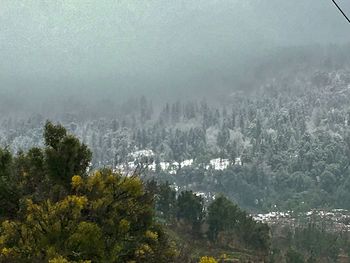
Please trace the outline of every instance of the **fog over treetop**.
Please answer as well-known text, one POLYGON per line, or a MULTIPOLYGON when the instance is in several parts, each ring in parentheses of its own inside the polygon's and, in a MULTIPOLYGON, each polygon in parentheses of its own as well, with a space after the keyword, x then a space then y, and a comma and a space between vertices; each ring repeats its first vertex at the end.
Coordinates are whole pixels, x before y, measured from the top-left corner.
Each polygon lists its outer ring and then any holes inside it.
MULTIPOLYGON (((51 1, 25 0, 27 1, 3 0, 0 3, 0 94, 3 99, 22 101, 29 97, 47 101, 65 92, 65 96, 93 101, 97 93, 100 98, 124 99, 134 94, 154 93, 161 98, 177 94, 184 95, 187 90, 204 92, 222 87, 234 89, 241 68, 250 59, 276 47, 322 44, 327 45, 333 43, 339 44, 348 42, 350 38, 349 27, 330 1, 308 0, 283 1, 277 0, 209 1, 205 0, 151 1, 73 1, 69 0, 51 1)), ((350 3, 345 0, 339 0, 339 4, 350 13, 350 3)))

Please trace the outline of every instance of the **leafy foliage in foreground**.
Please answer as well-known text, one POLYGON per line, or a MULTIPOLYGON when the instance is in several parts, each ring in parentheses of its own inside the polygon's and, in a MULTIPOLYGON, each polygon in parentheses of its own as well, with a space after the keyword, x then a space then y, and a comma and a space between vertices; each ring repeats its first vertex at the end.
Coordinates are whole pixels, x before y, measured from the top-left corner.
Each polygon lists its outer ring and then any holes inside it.
MULTIPOLYGON (((269 244, 268 227, 263 234, 256 230, 256 223, 229 200, 220 197, 210 205, 207 217, 203 198, 190 191, 185 191, 178 194, 167 184, 158 184, 154 181, 150 181, 145 185, 137 175, 127 177, 105 168, 88 174, 88 168, 91 158, 91 151, 76 138, 68 134, 62 126, 48 122, 44 129, 45 148, 32 148, 27 153, 21 152, 15 157, 6 149, 0 149, 0 186, 1 190, 0 241, 0 262, 48 262, 52 263, 125 262, 189 262, 198 261, 207 251, 202 252, 194 256, 192 252, 184 253, 178 243, 171 241, 168 234, 174 226, 179 226, 175 236, 179 237, 182 231, 188 231, 192 240, 203 244, 203 249, 210 240, 206 236, 212 236, 211 229, 228 221, 241 223, 235 228, 221 228, 214 232, 228 235, 231 230, 241 234, 247 230, 269 244), (229 207, 235 207, 239 214, 229 214, 229 217, 213 220, 212 211, 222 215, 231 211, 223 211, 229 207), (225 201, 228 205, 214 209, 221 200, 225 201), (161 226, 160 221, 166 223, 161 226)), ((254 244, 251 239, 233 238, 267 255, 269 247, 254 244)), ((202 261, 215 262, 214 258, 204 257, 202 261)), ((218 241, 215 237, 212 244, 218 241)), ((232 249, 231 245, 226 249, 232 249)))
POLYGON ((32 149, 27 154, 21 153, 14 159, 7 150, 0 150, 1 172, 2 203, 0 237, 0 262, 169 262, 173 261, 176 251, 164 232, 162 227, 155 222, 154 213, 153 196, 146 192, 141 181, 137 176, 125 177, 108 170, 99 170, 87 177, 86 171, 91 155, 88 149, 75 138, 67 134, 61 126, 57 126, 47 123, 45 131, 46 146, 45 150, 37 149, 32 149))
POLYGON ((73 176, 72 184, 75 194, 67 196, 59 201, 53 202, 49 199, 39 204, 35 204, 30 198, 26 200, 20 220, 5 220, 2 225, 2 236, 3 255, 8 260, 15 260, 27 258, 33 262, 46 260, 62 256, 70 260, 91 260, 95 262, 126 262, 134 260, 145 262, 165 262, 173 256, 174 252, 171 248, 162 229, 154 223, 152 216, 152 199, 143 190, 141 181, 137 177, 129 178, 122 177, 109 171, 102 171, 94 174, 88 178, 84 179, 79 176, 73 176))

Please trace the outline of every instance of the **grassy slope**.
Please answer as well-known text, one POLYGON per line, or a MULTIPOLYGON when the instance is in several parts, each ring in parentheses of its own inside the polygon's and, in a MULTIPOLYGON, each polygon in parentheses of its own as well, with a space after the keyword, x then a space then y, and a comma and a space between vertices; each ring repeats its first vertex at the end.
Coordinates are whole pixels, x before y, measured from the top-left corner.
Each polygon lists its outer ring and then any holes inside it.
POLYGON ((214 245, 208 242, 208 240, 203 237, 199 237, 195 238, 188 229, 183 228, 178 226, 170 226, 167 228, 167 232, 171 239, 175 241, 178 247, 182 248, 189 253, 194 262, 198 262, 200 257, 207 256, 211 256, 220 259, 225 258, 224 262, 263 262, 256 252, 254 251, 242 248, 236 248, 229 246, 222 246, 214 245))

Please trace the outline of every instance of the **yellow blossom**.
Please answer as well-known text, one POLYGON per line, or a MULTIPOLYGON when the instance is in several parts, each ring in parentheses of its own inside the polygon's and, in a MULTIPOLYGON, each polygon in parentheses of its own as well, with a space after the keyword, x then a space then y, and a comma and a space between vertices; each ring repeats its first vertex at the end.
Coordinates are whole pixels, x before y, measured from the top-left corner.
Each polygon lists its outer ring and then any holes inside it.
POLYGON ((130 222, 128 220, 124 219, 122 219, 119 223, 119 227, 120 231, 124 233, 128 231, 130 228, 130 222))
POLYGON ((217 261, 212 257, 205 256, 201 258, 199 263, 217 263, 217 261))
POLYGON ((159 239, 158 238, 158 234, 155 232, 151 231, 147 230, 149 231, 146 231, 145 236, 150 239, 155 240, 159 239))
POLYGON ((73 176, 71 182, 72 180, 71 184, 73 188, 73 189, 77 190, 83 185, 83 181, 81 177, 82 176, 76 175, 73 176))
POLYGON ((10 255, 12 251, 12 249, 8 248, 6 248, 6 247, 1 250, 1 255, 5 256, 6 257, 10 255))

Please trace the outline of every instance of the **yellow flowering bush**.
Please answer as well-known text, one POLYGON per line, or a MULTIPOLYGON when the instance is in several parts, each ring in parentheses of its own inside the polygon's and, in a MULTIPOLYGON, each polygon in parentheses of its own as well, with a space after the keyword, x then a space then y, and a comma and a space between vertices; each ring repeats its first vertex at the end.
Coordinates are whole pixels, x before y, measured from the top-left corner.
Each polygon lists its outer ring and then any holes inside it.
POLYGON ((83 184, 83 178, 82 180, 81 176, 77 175, 75 175, 72 177, 71 184, 73 189, 75 190, 79 190, 83 184))
POLYGON ((155 232, 148 230, 147 230, 145 234, 146 238, 153 240, 157 240, 158 238, 158 234, 155 232))
POLYGON ((205 256, 201 258, 199 262, 200 263, 216 263, 218 262, 214 259, 216 258, 205 256))

